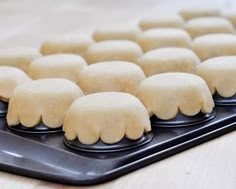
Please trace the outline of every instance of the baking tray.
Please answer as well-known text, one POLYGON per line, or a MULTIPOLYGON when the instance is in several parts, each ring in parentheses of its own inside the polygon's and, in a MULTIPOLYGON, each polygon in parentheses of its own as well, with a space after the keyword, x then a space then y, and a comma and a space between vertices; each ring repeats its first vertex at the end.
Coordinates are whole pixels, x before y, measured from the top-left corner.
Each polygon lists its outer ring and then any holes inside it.
MULTIPOLYGON (((89 152, 83 149, 79 151, 68 147, 65 143, 63 133, 58 131, 47 134, 43 133, 39 134, 22 133, 8 129, 6 122, 5 116, 0 117, 0 169, 4 171, 26 176, 64 184, 79 185, 92 185, 108 181, 155 162, 207 141, 232 131, 236 129, 236 106, 216 106, 215 113, 211 115, 211 119, 188 126, 180 127, 174 124, 169 127, 157 126, 157 119, 152 118, 152 134, 147 135, 153 139, 147 142, 137 146, 113 151, 109 149, 104 151, 99 151, 101 147, 108 146, 100 143, 97 144, 98 148, 92 149, 95 152, 89 152)), ((122 145, 122 142, 115 145, 122 145)))

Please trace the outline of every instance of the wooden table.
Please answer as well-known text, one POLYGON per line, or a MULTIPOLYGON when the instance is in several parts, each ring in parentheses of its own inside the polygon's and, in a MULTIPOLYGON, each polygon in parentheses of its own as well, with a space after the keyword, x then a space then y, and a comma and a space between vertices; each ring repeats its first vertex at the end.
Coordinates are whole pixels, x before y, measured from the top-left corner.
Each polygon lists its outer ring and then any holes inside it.
MULTIPOLYGON (((176 11, 187 4, 192 4, 197 1, 171 0, 139 0, 118 0, 74 0, 68 1, 64 0, 54 1, 42 0, 38 1, 28 0, 0 0, 0 48, 20 46, 38 47, 44 39, 56 34, 75 33, 85 33, 90 34, 96 28, 107 26, 122 26, 135 25, 140 18, 161 12, 176 11)), ((173 189, 196 188, 207 189, 211 188, 218 189, 236 189, 236 131, 221 137, 161 161, 148 166, 109 182, 99 185, 85 188, 164 188, 173 189)), ((27 189, 38 188, 42 189, 51 188, 76 188, 69 186, 61 185, 1 172, 0 173, 0 184, 1 188, 22 188, 27 189)), ((202 3, 206 6, 216 6, 227 9, 231 9, 236 7, 236 3, 231 0, 211 0, 201 0, 196 3, 202 3)))

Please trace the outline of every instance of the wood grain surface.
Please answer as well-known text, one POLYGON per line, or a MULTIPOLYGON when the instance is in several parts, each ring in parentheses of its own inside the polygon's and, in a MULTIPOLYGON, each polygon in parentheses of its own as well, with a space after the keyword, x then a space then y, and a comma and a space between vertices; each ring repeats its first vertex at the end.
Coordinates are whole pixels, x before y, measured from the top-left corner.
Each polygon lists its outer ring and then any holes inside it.
MULTIPOLYGON (((39 47, 43 40, 54 35, 80 33, 91 34, 95 28, 128 26, 136 25, 138 20, 144 17, 161 13, 177 12, 181 7, 192 5, 215 6, 227 10, 232 9, 236 9, 236 2, 233 0, 201 0, 197 1, 177 0, 82 0, 59 0, 55 1, 43 0, 0 0, 0 48, 21 46, 32 47, 39 47)), ((115 189, 120 188, 137 188, 180 189, 207 189, 211 188, 218 189, 236 189, 236 131, 186 151, 138 170, 109 182, 99 185, 81 188, 109 188, 115 189)), ((79 187, 62 185, 15 175, 3 172, 0 172, 0 188, 8 189, 17 188, 32 189, 37 188, 41 189, 64 188, 80 188, 79 187)))

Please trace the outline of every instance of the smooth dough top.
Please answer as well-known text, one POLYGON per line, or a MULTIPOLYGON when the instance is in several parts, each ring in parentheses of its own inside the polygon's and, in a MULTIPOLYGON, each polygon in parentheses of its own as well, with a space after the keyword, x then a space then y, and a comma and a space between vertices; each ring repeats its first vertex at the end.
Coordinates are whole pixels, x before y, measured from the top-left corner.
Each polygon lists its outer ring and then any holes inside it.
POLYGON ((198 66, 198 73, 206 82, 212 94, 216 92, 220 95, 224 97, 230 97, 236 94, 236 56, 221 56, 223 57, 219 57, 208 59, 198 66))
POLYGON ((180 15, 176 14, 176 15, 171 14, 169 15, 157 15, 154 17, 146 18, 142 19, 139 23, 139 25, 142 30, 146 30, 154 28, 179 28, 183 27, 184 21, 184 20, 180 15))
POLYGON ((191 44, 191 38, 187 32, 181 29, 171 28, 160 28, 156 29, 151 29, 146 31, 141 34, 138 40, 138 42, 142 48, 144 52, 146 52, 154 49, 166 47, 177 47, 190 48, 191 44))
POLYGON ((142 50, 138 44, 134 42, 127 40, 109 40, 105 41, 102 41, 94 44, 89 47, 87 51, 87 54, 86 58, 88 63, 91 64, 104 61, 123 61, 136 62, 138 58, 142 55, 142 50))
POLYGON ((136 42, 139 35, 140 35, 141 31, 138 27, 132 27, 128 28, 121 28, 101 29, 95 31, 93 35, 94 40, 98 42, 98 41, 111 40, 129 40, 134 41, 136 42))
POLYGON ((110 91, 125 92, 136 95, 135 94, 138 87, 142 80, 146 78, 141 68, 137 65, 133 63, 122 61, 110 61, 108 62, 102 62, 95 64, 89 66, 82 70, 79 77, 79 85, 81 88, 85 93, 86 94, 100 92, 106 92, 110 91))
POLYGON ((17 68, 5 66, 0 66, 0 100, 8 102, 13 93, 15 88, 20 84, 31 81, 31 79, 21 70, 17 68))
POLYGON ((206 34, 208 35, 201 36, 194 39, 192 44, 192 48, 193 50, 198 56, 202 61, 210 58, 215 57, 229 55, 236 55, 236 35, 230 34, 206 34))
POLYGON ((196 54, 192 51, 188 49, 184 48, 181 48, 172 47, 168 48, 162 48, 150 51, 141 56, 137 63, 143 69, 145 74, 147 77, 153 75, 161 73, 170 72, 184 72, 195 73, 196 71, 196 67, 200 62, 200 61, 196 54))
POLYGON ((65 137, 69 140, 79 139, 79 141, 85 144, 93 144, 97 142, 100 138, 103 142, 111 144, 118 142, 125 136, 130 139, 134 140, 140 138, 144 132, 147 132, 151 130, 151 127, 148 113, 143 105, 136 97, 126 93, 112 92, 105 92, 101 93, 97 93, 88 95, 80 98, 73 103, 69 109, 66 115, 64 124, 63 128, 65 132, 65 137))
POLYGON ((16 67, 24 71, 25 72, 27 72, 27 70, 32 60, 41 56, 38 50, 37 49, 29 48, 9 48, 5 49, 0 49, 0 66, 9 66, 16 67))
POLYGON ((7 117, 7 122, 9 126, 14 126, 20 123, 27 127, 34 127, 42 121, 47 127, 52 128, 56 128, 62 126, 64 121, 64 117, 66 112, 71 104, 79 97, 83 95, 82 91, 76 84, 71 81, 64 79, 42 79, 36 80, 30 82, 24 83, 16 87, 12 97, 10 100, 9 105, 7 117))
POLYGON ((44 42, 43 43, 41 47, 41 53, 44 55, 54 54, 61 53, 65 53, 78 54, 84 57, 88 47, 94 43, 94 41, 92 38, 92 37, 85 35, 66 35, 64 36, 57 36, 47 40, 44 42))
POLYGON ((232 23, 228 20, 223 18, 217 17, 202 17, 200 18, 195 18, 190 20, 186 22, 184 27, 185 29, 191 36, 193 38, 203 35, 213 33, 232 33, 234 32, 234 28, 232 23))
POLYGON ((159 118, 165 120, 171 119, 175 117, 179 111, 183 114, 189 116, 195 115, 200 112, 207 113, 212 112, 214 105, 214 101, 205 81, 201 78, 195 75, 186 73, 171 72, 173 73, 168 73, 158 74, 145 79, 140 85, 136 96, 140 99, 147 109, 150 115, 155 115, 159 118))
POLYGON ((28 72, 29 76, 33 79, 52 78, 61 78, 68 79, 76 83, 78 82, 79 73, 80 73, 83 68, 87 65, 85 60, 80 56, 79 55, 67 54, 57 54, 53 55, 49 55, 38 58, 33 61, 30 66, 28 70, 28 72))
POLYGON ((195 7, 187 7, 183 9, 179 12, 182 17, 186 20, 188 20, 199 17, 214 16, 220 16, 221 14, 220 10, 216 8, 204 7, 199 7, 193 6, 195 7))

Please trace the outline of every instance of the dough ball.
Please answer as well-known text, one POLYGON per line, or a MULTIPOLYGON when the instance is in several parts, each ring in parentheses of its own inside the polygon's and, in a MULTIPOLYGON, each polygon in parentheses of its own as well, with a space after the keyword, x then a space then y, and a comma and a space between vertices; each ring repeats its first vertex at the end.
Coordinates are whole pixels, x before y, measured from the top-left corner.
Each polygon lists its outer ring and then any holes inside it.
POLYGON ((0 52, 0 66, 9 66, 16 67, 24 71, 25 72, 27 72, 27 70, 32 60, 41 56, 38 50, 29 48, 9 48, 5 49, 1 49, 0 52))
POLYGON ((85 60, 80 56, 79 55, 67 54, 56 54, 54 55, 49 55, 38 58, 33 61, 30 66, 28 72, 29 76, 33 79, 52 78, 61 78, 68 79, 76 83, 77 83, 78 79, 78 77, 82 69, 87 65, 85 60))
POLYGON ((80 98, 73 103, 66 114, 63 130, 65 131, 65 137, 69 140, 73 140, 77 138, 81 143, 88 144, 92 144, 96 143, 100 138, 104 143, 112 144, 118 142, 125 136, 130 139, 133 140, 140 138, 144 132, 147 132, 151 130, 151 127, 148 113, 143 105, 136 97, 126 93, 112 92, 103 92, 88 95, 80 98))
POLYGON ((144 32, 140 36, 138 41, 144 52, 146 52, 154 49, 166 47, 177 47, 190 48, 191 42, 191 38, 188 33, 183 30, 174 28, 162 28, 158 29, 151 29, 144 32))
POLYGON ((87 62, 90 64, 106 61, 123 61, 136 62, 138 58, 142 55, 142 50, 139 45, 134 42, 126 40, 106 40, 108 41, 104 41, 96 43, 92 45, 88 48, 87 55, 87 62))
POLYGON ((186 20, 188 20, 199 17, 216 16, 220 16, 221 14, 219 9, 215 8, 205 7, 201 7, 195 6, 193 7, 187 7, 183 9, 180 11, 180 15, 186 20))
POLYGON ((20 123, 27 127, 33 127, 37 125, 42 121, 44 125, 50 128, 57 128, 63 125, 65 114, 72 103, 74 101, 79 97, 83 95, 82 91, 80 89, 77 85, 70 81, 65 79, 41 79, 28 82, 24 83, 16 87, 12 96, 10 100, 9 105, 7 116, 7 122, 9 126, 14 126, 20 123))
POLYGON ((145 79, 140 85, 137 94, 137 96, 142 102, 147 109, 150 115, 154 114, 159 118, 165 120, 171 119, 175 117, 179 111, 183 114, 189 116, 193 116, 200 112, 207 113, 212 112, 214 105, 213 99, 205 81, 201 78, 193 74, 173 72, 169 73, 158 74, 145 79))
POLYGON ((150 51, 141 56, 137 63, 142 68, 144 72, 147 77, 153 75, 161 73, 170 72, 184 72, 195 73, 196 69, 196 67, 200 62, 199 58, 197 57, 195 53, 188 49, 183 48, 171 47, 169 48, 162 48, 150 51))
POLYGON ((206 82, 212 94, 215 94, 216 92, 223 97, 229 97, 233 96, 236 92, 236 56, 221 56, 223 57, 219 57, 208 59, 198 66, 198 73, 206 82))
POLYGON ((185 29, 190 35, 193 38, 203 35, 213 33, 232 33, 234 32, 234 28, 231 22, 226 19, 218 17, 201 17, 203 18, 198 18, 192 19, 186 22, 184 27, 185 29))
POLYGON ((31 81, 31 79, 21 70, 17 68, 5 66, 1 66, 0 69, 0 100, 8 102, 13 93, 15 88, 22 83, 31 81))
POLYGON ((179 28, 183 27, 184 21, 184 20, 181 16, 176 14, 176 15, 171 14, 169 15, 157 15, 156 17, 152 17, 143 19, 139 22, 139 25, 142 30, 146 30, 154 28, 179 28))
POLYGON ((139 35, 140 35, 141 31, 139 28, 132 27, 134 28, 120 28, 102 29, 96 30, 93 35, 94 40, 98 42, 100 41, 111 40, 129 40, 134 41, 136 42, 139 35))
POLYGON ((145 76, 141 68, 137 65, 133 63, 121 61, 111 61, 109 62, 102 62, 95 64, 89 66, 82 70, 80 75, 79 78, 79 85, 81 88, 85 93, 86 94, 100 92, 124 92, 129 93, 135 95, 137 89, 139 85, 145 77, 145 76))
POLYGON ((236 10, 229 12, 223 14, 224 17, 231 21, 235 28, 236 28, 236 10))
POLYGON ((193 50, 198 56, 202 61, 210 58, 215 57, 227 55, 236 55, 236 35, 230 34, 209 34, 195 38, 192 44, 192 48, 193 50))
POLYGON ((54 37, 45 41, 42 45, 41 48, 41 53, 44 55, 54 54, 61 53, 66 53, 77 54, 82 56, 85 57, 86 52, 89 46, 93 44, 94 43, 94 39, 93 41, 92 37, 84 35, 68 35, 64 36, 60 36, 54 37))

